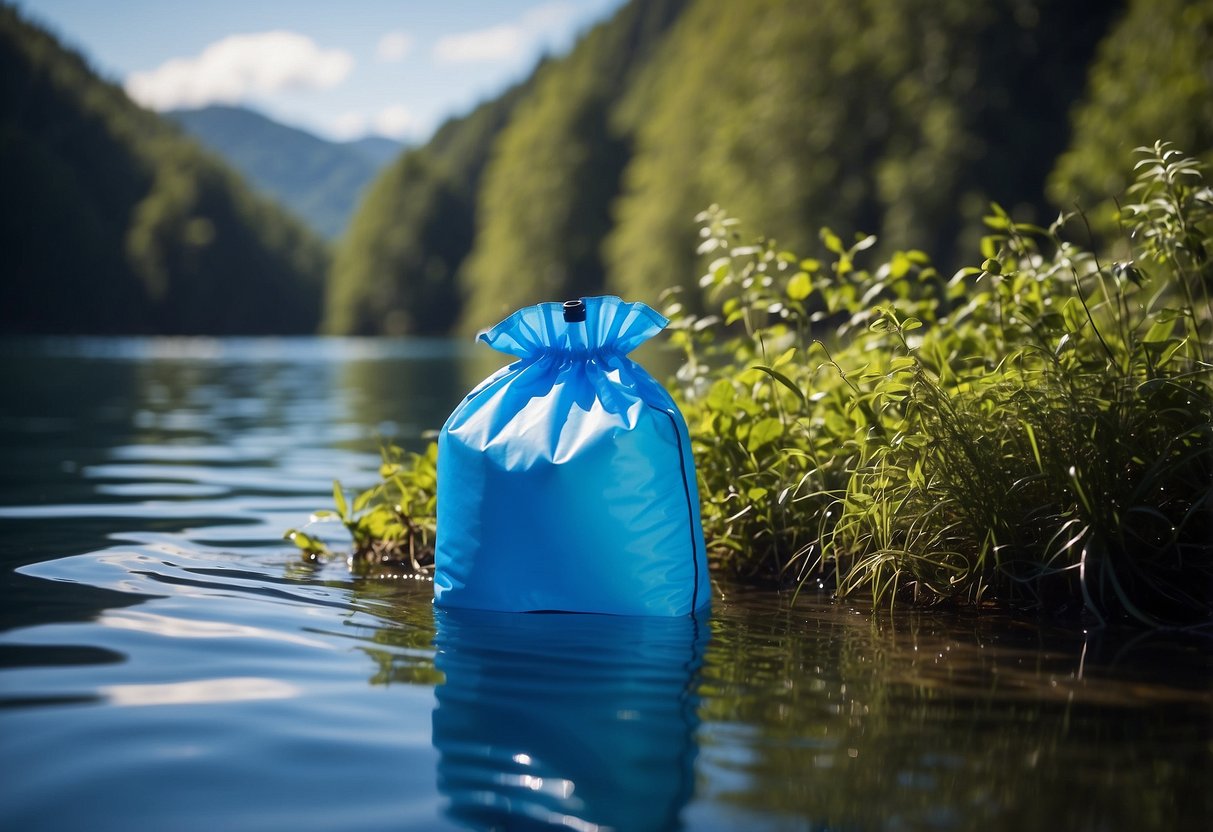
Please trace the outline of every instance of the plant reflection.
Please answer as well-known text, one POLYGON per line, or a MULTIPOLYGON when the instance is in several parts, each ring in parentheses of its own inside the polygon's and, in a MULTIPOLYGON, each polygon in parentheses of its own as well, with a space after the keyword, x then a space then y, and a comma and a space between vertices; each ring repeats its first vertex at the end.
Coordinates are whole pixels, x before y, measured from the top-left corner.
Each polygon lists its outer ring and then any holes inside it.
POLYGON ((461 610, 436 610, 435 665, 446 678, 436 689, 437 705, 433 715, 433 744, 439 753, 438 788, 449 800, 448 817, 470 828, 539 828, 657 830, 677 828, 679 815, 694 791, 699 673, 709 630, 703 616, 672 619, 563 614, 514 614, 461 610))
POLYGON ((1202 828, 1209 809, 1210 707, 1207 643, 1160 637, 1147 644, 1127 644, 1114 633, 1087 636, 1002 615, 876 614, 804 600, 793 606, 749 592, 717 606, 703 672, 699 768, 706 781, 722 784, 710 797, 760 818, 775 814, 813 828, 1156 829, 1202 828))
POLYGON ((439 758, 437 780, 451 820, 473 829, 580 828, 667 829, 685 825, 713 829, 789 828, 1204 829, 1213 807, 1210 774, 1213 757, 1213 659, 1207 636, 1173 633, 1078 632, 1073 628, 994 612, 955 614, 941 610, 876 613, 804 595, 794 604, 778 593, 719 586, 710 621, 658 621, 566 615, 516 615, 433 610, 427 581, 360 580, 350 627, 375 665, 374 684, 437 685, 432 739, 439 758))

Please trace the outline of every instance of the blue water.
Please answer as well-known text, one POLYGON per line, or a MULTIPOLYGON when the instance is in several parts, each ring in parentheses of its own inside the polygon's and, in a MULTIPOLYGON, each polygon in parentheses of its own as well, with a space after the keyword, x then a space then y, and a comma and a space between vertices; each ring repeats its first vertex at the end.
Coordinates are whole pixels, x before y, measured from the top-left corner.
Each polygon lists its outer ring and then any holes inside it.
MULTIPOLYGON (((428 581, 399 576, 355 576, 341 559, 306 563, 280 535, 328 504, 334 477, 353 488, 373 482, 381 436, 418 448, 463 393, 492 367, 492 358, 444 341, 183 340, 0 341, 0 829, 344 829, 1205 829, 1213 808, 1213 649, 1199 635, 1110 633, 1000 616, 900 611, 892 615, 716 583, 711 615, 675 621, 435 612, 428 581)), ((312 526, 339 545, 340 529, 312 526)))

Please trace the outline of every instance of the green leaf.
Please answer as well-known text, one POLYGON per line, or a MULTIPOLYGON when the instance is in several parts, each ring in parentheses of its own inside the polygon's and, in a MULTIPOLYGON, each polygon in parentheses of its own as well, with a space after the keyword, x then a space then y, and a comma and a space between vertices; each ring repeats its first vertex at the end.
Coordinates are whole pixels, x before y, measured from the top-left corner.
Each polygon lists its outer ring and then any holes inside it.
POLYGON ((308 553, 316 553, 321 554, 329 552, 326 545, 321 541, 299 530, 293 529, 289 529, 283 535, 284 539, 290 540, 293 543, 301 550, 308 553))
POLYGON ((333 497, 335 505, 339 515, 343 521, 348 521, 350 516, 348 507, 340 482, 334 479, 333 486, 333 497))
POLYGON ((731 381, 727 379, 720 379, 711 386, 705 403, 710 409, 725 411, 730 410, 736 396, 736 392, 731 381))
POLYGON ((747 439, 747 450, 754 451, 777 440, 783 435, 784 429, 783 423, 777 418, 767 417, 755 422, 750 429, 747 439))
POLYGON ((787 286, 787 294, 790 300, 799 301, 806 299, 812 292, 812 283, 808 272, 800 271, 790 279, 787 286))
POLYGON ((899 251, 894 254, 889 264, 889 276, 894 279, 902 278, 910 270, 912 263, 909 257, 904 253, 899 251))
POLYGON ((1171 338, 1175 325, 1176 319, 1172 318, 1169 320, 1161 320, 1154 323, 1142 338, 1143 343, 1159 343, 1164 342, 1171 338))
POLYGON ((820 233, 821 239, 827 249, 836 254, 842 255, 845 250, 841 240, 830 228, 823 228, 820 233))
POLYGON ((804 394, 794 382, 787 376, 775 369, 771 367, 763 365, 756 365, 754 369, 759 370, 767 374, 780 384, 795 394, 802 404, 807 407, 808 403, 804 394))
POLYGON ((377 487, 365 491, 357 495, 354 501, 353 510, 356 513, 362 512, 369 504, 379 489, 377 487))
POLYGON ((766 497, 768 493, 768 489, 764 487, 752 487, 748 489, 747 494, 748 498, 753 501, 759 501, 766 497))

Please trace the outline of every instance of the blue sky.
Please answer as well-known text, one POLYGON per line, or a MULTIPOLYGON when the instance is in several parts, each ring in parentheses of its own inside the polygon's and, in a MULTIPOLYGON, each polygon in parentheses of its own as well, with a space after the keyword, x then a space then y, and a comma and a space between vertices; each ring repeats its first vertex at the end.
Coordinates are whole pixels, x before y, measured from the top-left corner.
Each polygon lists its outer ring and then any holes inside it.
POLYGON ((425 139, 447 117, 462 113, 527 74, 542 54, 566 52, 578 35, 622 5, 625 0, 347 0, 343 2, 307 0, 209 0, 205 3, 156 0, 16 0, 19 10, 84 53, 103 76, 123 84, 135 99, 156 110, 226 102, 255 108, 274 118, 332 139, 379 133, 414 142, 425 139))

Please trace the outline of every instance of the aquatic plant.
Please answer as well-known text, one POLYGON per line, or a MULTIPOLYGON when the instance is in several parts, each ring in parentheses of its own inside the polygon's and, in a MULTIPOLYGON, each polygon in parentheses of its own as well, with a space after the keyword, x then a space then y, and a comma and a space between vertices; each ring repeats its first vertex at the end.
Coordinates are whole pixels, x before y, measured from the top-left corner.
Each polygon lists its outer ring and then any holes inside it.
POLYGON ((383 567, 399 566, 415 574, 432 571, 436 522, 437 446, 431 443, 423 453, 408 452, 393 444, 384 445, 379 473, 380 481, 348 501, 343 486, 336 480, 333 487, 334 510, 315 511, 302 529, 288 529, 283 537, 293 542, 307 559, 331 558, 335 554, 321 538, 306 530, 314 524, 339 520, 351 537, 350 565, 355 571, 365 573, 383 567))

